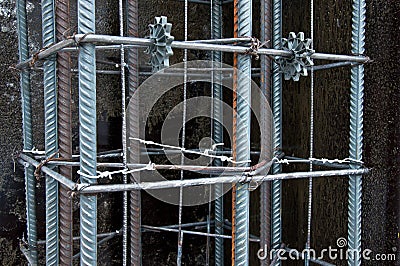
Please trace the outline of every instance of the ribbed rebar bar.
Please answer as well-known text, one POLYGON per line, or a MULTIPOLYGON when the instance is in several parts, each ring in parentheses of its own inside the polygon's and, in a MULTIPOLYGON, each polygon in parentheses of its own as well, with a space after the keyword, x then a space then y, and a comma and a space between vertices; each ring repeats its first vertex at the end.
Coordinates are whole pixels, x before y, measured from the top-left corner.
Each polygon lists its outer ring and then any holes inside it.
MULTIPOLYGON (((310 74, 310 126, 309 157, 313 159, 314 151, 314 69, 311 65, 310 74)), ((312 215, 313 193, 313 178, 309 178, 308 191, 307 221, 307 235, 305 249, 309 251, 311 247, 312 227, 312 215)), ((311 40, 310 48, 314 49, 313 41, 314 39, 314 1, 310 0, 310 36, 311 40)), ((304 266, 309 266, 311 257, 309 252, 304 259, 304 266)), ((313 164, 310 160, 309 167, 310 172, 313 171, 313 164)))
MULTIPOLYGON (((45 59, 43 67, 44 83, 44 109, 45 113, 44 117, 45 121, 45 147, 46 157, 52 156, 56 152, 58 147, 57 130, 57 99, 56 66, 56 56, 53 55, 45 59)), ((46 176, 46 187, 45 191, 46 197, 46 223, 45 227, 46 231, 46 265, 59 265, 59 258, 58 209, 58 182, 49 176, 46 176)), ((51 45, 56 42, 55 29, 55 13, 54 0, 42 0, 41 6, 42 8, 42 38, 44 47, 51 45)))
MULTIPOLYGON (((260 187, 260 248, 267 252, 267 249, 270 248, 271 228, 271 182, 263 182, 260 187)), ((260 28, 261 32, 261 42, 269 41, 271 37, 271 0, 261 0, 260 20, 261 24, 260 28)), ((266 155, 269 154, 269 150, 272 150, 271 141, 269 138, 269 132, 265 132, 269 127, 266 123, 268 122, 267 117, 269 115, 267 105, 269 108, 269 102, 266 102, 261 99, 260 105, 261 115, 261 130, 264 131, 261 142, 261 158, 265 158, 266 155)), ((265 99, 270 99, 271 93, 271 81, 270 77, 271 73, 271 59, 267 56, 261 56, 260 68, 260 87, 265 96, 265 99)), ((267 255, 264 260, 259 261, 261 266, 269 265, 269 256, 267 255)))
MULTIPOLYGON (((232 123, 233 121, 232 136, 232 156, 236 161, 237 155, 237 89, 238 85, 237 64, 237 53, 233 53, 233 65, 234 69, 233 76, 233 94, 232 96, 233 100, 232 104, 233 114, 232 123)), ((231 244, 231 264, 234 265, 235 257, 235 248, 236 218, 236 184, 232 184, 232 198, 231 202, 232 216, 232 228, 231 233, 232 237, 231 244)), ((233 37, 238 38, 238 0, 233 0, 233 8, 234 14, 233 23, 234 21, 233 28, 234 26, 233 37)))
MULTIPOLYGON (((137 190, 156 190, 168 188, 173 188, 197 186, 207 186, 220 183, 229 184, 240 182, 260 182, 278 180, 282 180, 299 179, 311 177, 315 178, 320 177, 345 176, 352 175, 366 174, 371 170, 363 168, 364 169, 353 169, 331 170, 308 172, 300 172, 286 173, 271 175, 258 175, 245 178, 241 175, 223 176, 212 178, 203 178, 179 180, 158 181, 152 182, 142 182, 139 184, 119 184, 97 185, 83 185, 76 187, 80 194, 88 194, 104 192, 115 192, 137 190)), ((46 171, 52 173, 47 168, 43 167, 46 171)))
MULTIPOLYGON (((133 48, 128 51, 128 65, 129 69, 128 78, 129 95, 134 102, 130 102, 131 107, 128 109, 129 114, 128 129, 130 137, 139 137, 139 106, 138 97, 132 97, 139 85, 139 76, 138 71, 139 67, 138 54, 138 49, 133 48)), ((141 265, 142 256, 141 239, 141 196, 140 191, 130 191, 130 255, 131 265, 141 265)), ((128 23, 127 28, 128 32, 128 36, 138 37, 138 0, 128 0, 127 5, 128 12, 127 17, 128 23)), ((140 152, 139 143, 135 142, 129 145, 130 149, 129 158, 130 156, 130 162, 134 162, 139 163, 140 157, 140 152)), ((140 177, 140 173, 133 173, 130 177, 130 182, 135 183, 140 177)))
MULTIPOLYGON (((126 167, 127 161, 127 133, 126 131, 127 127, 126 104, 126 80, 125 65, 126 67, 125 58, 125 49, 123 44, 121 44, 120 49, 120 62, 121 70, 120 74, 121 80, 121 92, 122 126, 122 157, 124 166, 126 167)), ((127 259, 128 237, 128 192, 124 190, 122 205, 123 203, 122 236, 122 265, 125 266, 127 265, 127 259)), ((118 0, 119 10, 119 18, 120 36, 124 36, 124 21, 123 0, 118 0)), ((123 183, 126 184, 128 183, 128 179, 127 174, 123 174, 123 183)))
MULTIPOLYGON (((96 184, 96 179, 85 176, 96 176, 96 165, 97 161, 96 156, 96 94, 96 76, 95 45, 91 44, 81 44, 79 55, 79 107, 80 135, 80 170, 84 175, 79 176, 82 183, 96 184)), ((80 251, 81 265, 97 265, 97 195, 81 195, 80 200, 80 251)), ((78 32, 82 34, 95 33, 95 0, 82 0, 78 2, 78 32)))
MULTIPOLYGON (((25 178, 26 200, 27 237, 30 256, 32 260, 32 264, 37 264, 38 257, 37 250, 37 237, 36 214, 36 197, 35 187, 36 189, 34 174, 34 168, 30 166, 25 168, 25 178)), ((20 80, 22 107, 23 141, 23 148, 30 151, 33 147, 32 130, 32 110, 31 103, 30 80, 30 74, 28 70, 22 70, 20 73, 20 80)), ((17 15, 18 33, 19 59, 21 63, 29 58, 28 35, 28 31, 26 21, 26 0, 17 0, 17 15)))
MULTIPOLYGON (((213 100, 213 139, 215 143, 223 143, 223 128, 222 124, 223 119, 222 110, 222 102, 223 100, 222 95, 221 76, 221 72, 217 70, 213 72, 213 82, 212 86, 213 100)), ((211 0, 211 39, 222 39, 222 5, 221 0, 211 0)), ((216 197, 215 204, 215 233, 218 235, 223 235, 224 231, 223 226, 224 219, 223 214, 223 185, 218 183, 215 187, 215 193, 216 197)), ((216 237, 215 240, 215 265, 220 266, 224 265, 224 239, 216 237)), ((222 53, 215 50, 212 54, 212 60, 217 62, 217 67, 220 67, 220 63, 222 63, 222 53)), ((217 159, 213 161, 215 166, 222 166, 221 160, 217 159)))
MULTIPOLYGON (((237 101, 237 119, 236 132, 237 136, 236 161, 245 161, 250 159, 250 114, 251 92, 251 55, 241 55, 238 55, 238 72, 237 101)), ((236 197, 235 236, 235 256, 234 265, 248 265, 249 253, 249 195, 248 184, 244 184, 236 183, 236 197)), ((238 36, 252 36, 252 0, 238 1, 238 36)), ((237 166, 247 166, 245 163, 237 166)))
MULTIPOLYGON (((272 88, 272 108, 274 125, 273 126, 273 147, 274 151, 278 152, 282 145, 282 92, 282 78, 279 72, 279 66, 273 61, 272 88)), ((281 241, 281 180, 276 180, 272 182, 272 194, 271 201, 272 211, 271 220, 271 248, 279 249, 281 241)), ((282 29, 282 10, 281 0, 273 0, 272 11, 272 40, 273 48, 277 49, 281 49, 282 29)), ((272 173, 277 174, 281 172, 281 167, 278 163, 272 166, 272 173)))
MULTIPOLYGON (((364 86, 364 65, 352 66, 351 73, 350 108, 350 146, 349 153, 350 158, 358 160, 362 160, 363 132, 363 108, 364 86)), ((348 222, 348 249, 358 252, 352 254, 348 260, 348 266, 361 265, 361 222, 362 216, 362 175, 351 175, 349 178, 349 199, 348 222)), ((366 8, 366 4, 365 0, 354 0, 352 7, 352 53, 356 55, 362 55, 365 51, 365 30, 366 8)), ((359 168, 359 165, 351 165, 351 168, 359 168)))
MULTIPOLYGON (((72 158, 72 139, 71 116, 71 60, 70 53, 66 52, 59 52, 57 58, 58 74, 58 121, 59 153, 60 157, 68 160, 72 158)), ((59 211, 60 217, 59 221, 60 227, 60 253, 59 257, 60 261, 60 265, 68 266, 72 265, 73 249, 73 216, 72 199, 69 194, 70 190, 66 186, 60 185, 59 190, 59 211)), ((62 41, 70 29, 70 4, 69 0, 56 0, 55 13, 56 11, 56 29, 58 41, 62 41)), ((59 166, 60 174, 72 181, 72 168, 69 166, 59 166)))

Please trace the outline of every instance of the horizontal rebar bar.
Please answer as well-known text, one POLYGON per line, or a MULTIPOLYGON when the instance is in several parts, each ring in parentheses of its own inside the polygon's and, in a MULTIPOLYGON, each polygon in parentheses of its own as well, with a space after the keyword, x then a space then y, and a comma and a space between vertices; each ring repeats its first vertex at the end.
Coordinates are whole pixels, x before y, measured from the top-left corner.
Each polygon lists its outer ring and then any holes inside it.
POLYGON ((67 39, 54 44, 46 48, 41 49, 40 51, 35 54, 30 58, 29 59, 18 64, 16 66, 17 69, 22 69, 29 66, 29 65, 34 63, 35 61, 43 59, 57 52, 66 47, 70 46, 75 43, 75 39, 67 39))
MULTIPOLYGON (((185 165, 159 165, 155 164, 154 167, 155 170, 179 170, 190 171, 205 172, 207 175, 211 172, 215 173, 222 172, 239 173, 251 171, 253 169, 250 167, 227 167, 207 166, 185 165)), ((59 161, 49 161, 48 164, 51 165, 79 166, 79 162, 59 161)), ((97 163, 97 166, 100 167, 121 168, 126 167, 121 163, 97 163)), ((130 169, 136 169, 143 168, 149 164, 129 164, 128 162, 127 167, 130 169)))
MULTIPOLYGON (((59 51, 62 49, 74 44, 85 43, 99 43, 116 44, 135 45, 141 47, 147 47, 153 44, 150 39, 133 37, 111 36, 107 35, 85 34, 77 34, 69 39, 57 43, 41 50, 29 59, 16 65, 16 69, 21 69, 26 67, 38 60, 42 59, 59 51)), ((247 47, 222 44, 202 43, 190 41, 173 41, 171 45, 172 48, 197 50, 216 51, 245 54, 249 52, 249 48, 247 47)), ((323 60, 343 61, 361 63, 366 63, 371 60, 366 56, 362 56, 342 55, 322 53, 312 53, 309 58, 323 60)), ((272 56, 292 57, 292 53, 290 51, 262 48, 257 50, 257 54, 262 54, 272 56)))
MULTIPOLYGON (((248 182, 259 182, 275 180, 291 179, 295 179, 311 177, 326 177, 335 176, 356 175, 360 175, 368 173, 370 169, 350 169, 307 172, 284 173, 275 175, 260 175, 248 177, 242 175, 232 176, 223 176, 211 178, 204 178, 181 180, 172 180, 152 182, 143 182, 139 184, 117 184, 101 185, 77 184, 45 166, 41 166, 41 171, 52 177, 67 187, 72 190, 78 189, 82 193, 117 192, 143 189, 145 190, 149 189, 153 190, 158 189, 184 187, 204 185, 209 185, 223 183, 248 182)), ((22 164, 26 162, 37 168, 41 164, 25 154, 20 154, 20 158, 19 162, 22 164)), ((185 170, 185 167, 193 167, 191 166, 162 165, 168 169, 185 170)), ((237 171, 242 173, 252 168, 248 167, 230 167, 229 169, 237 171)), ((206 167, 209 168, 221 168, 223 171, 225 167, 206 167)), ((198 170, 206 168, 200 166, 198 170)), ((141 163, 134 166, 143 166, 141 163)), ((78 163, 76 162, 68 162, 71 163, 78 163)))
POLYGON ((240 37, 238 38, 228 38, 216 39, 198 40, 194 40, 186 41, 189 43, 212 43, 226 44, 240 42, 249 42, 253 39, 250 37, 240 37))
MULTIPOLYGON (((97 238, 103 238, 111 235, 115 235, 115 233, 119 234, 121 230, 117 230, 113 232, 103 233, 97 234, 97 238)), ((46 243, 45 240, 41 240, 37 241, 37 243, 38 245, 42 245, 46 243)), ((73 240, 76 241, 80 240, 80 236, 77 236, 73 237, 73 240)))
MULTIPOLYGON (((115 231, 117 232, 110 233, 104 238, 97 242, 97 246, 99 246, 111 239, 115 237, 116 236, 121 234, 121 231, 115 231)), ((73 260, 78 259, 80 256, 80 252, 77 253, 73 256, 73 260)))
MULTIPOLYGON (((175 232, 177 233, 181 232, 187 234, 197 235, 202 236, 216 237, 230 239, 233 237, 229 235, 221 235, 210 233, 194 231, 186 230, 182 230, 171 228, 156 226, 154 226, 142 225, 142 228, 157 231, 175 232)), ((259 239, 257 238, 249 238, 249 241, 254 242, 259 242, 259 239)))
POLYGON ((369 169, 348 169, 344 170, 333 170, 325 171, 303 172, 285 173, 273 175, 259 176, 253 176, 248 178, 241 176, 224 176, 209 178, 204 178, 181 180, 173 180, 150 182, 143 182, 139 184, 118 184, 100 185, 78 184, 78 191, 85 194, 88 193, 113 192, 118 192, 142 189, 147 190, 152 190, 170 188, 188 187, 192 186, 209 185, 224 183, 231 183, 247 181, 248 182, 259 182, 275 180, 297 179, 313 177, 326 177, 337 176, 356 175, 360 175, 368 173, 369 169))
MULTIPOLYGON (((40 169, 42 172, 50 176, 67 187, 72 190, 76 189, 77 184, 60 174, 56 172, 45 166, 41 166, 40 169)), ((28 156, 24 154, 20 154, 19 156, 20 158, 19 162, 24 165, 26 163, 27 163, 35 167, 39 167, 40 163, 28 156)))

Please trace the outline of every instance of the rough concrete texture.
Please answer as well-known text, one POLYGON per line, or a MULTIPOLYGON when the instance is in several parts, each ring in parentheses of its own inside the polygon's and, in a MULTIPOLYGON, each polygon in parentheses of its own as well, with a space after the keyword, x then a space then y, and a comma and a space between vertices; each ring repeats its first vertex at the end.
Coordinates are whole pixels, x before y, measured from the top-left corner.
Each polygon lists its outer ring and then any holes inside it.
MULTIPOLYGON (((375 61, 366 66, 365 99, 364 156, 367 166, 372 168, 372 173, 364 178, 363 233, 363 248, 369 248, 375 253, 392 253, 395 246, 399 251, 399 214, 400 134, 398 126, 400 122, 400 94, 397 84, 399 77, 399 24, 400 3, 394 0, 388 1, 370 0, 367 7, 367 26, 366 53, 375 61)), ((16 244, 25 233, 25 203, 23 174, 19 165, 14 163, 15 157, 22 148, 22 134, 18 72, 11 67, 18 61, 15 10, 15 0, 8 1, 0 0, 0 53, 1 93, 0 152, 2 168, 0 183, 0 258, 2 265, 26 265, 16 244)), ((315 94, 315 157, 347 158, 349 117, 348 112, 349 68, 316 73, 315 94)), ((312 246, 318 249, 334 246, 337 238, 347 235, 347 178, 335 178, 315 181, 313 211, 312 246)), ((285 82, 284 91, 284 152, 296 156, 308 157, 309 105, 309 81, 304 77, 299 83, 285 82)), ((349 54, 350 50, 350 23, 351 1, 329 1, 315 0, 315 47, 318 51, 349 54)), ((115 130, 120 124, 120 103, 119 77, 98 76, 99 150, 120 147, 119 133, 115 130)), ((305 243, 307 191, 307 181, 284 181, 283 222, 283 241, 289 246, 302 249, 305 243)), ((173 34, 176 40, 183 40, 183 2, 155 0, 139 2, 140 37, 148 35, 147 24, 152 22, 154 16, 166 15, 173 24, 173 34)), ((145 233, 143 239, 144 265, 174 265, 176 260, 176 233, 145 233)), ((283 35, 287 35, 291 31, 309 33, 309 1, 283 1, 284 11, 283 35)), ((172 224, 177 222, 177 208, 157 201, 144 193, 143 200, 143 222, 151 225, 172 224)), ((37 149, 43 149, 43 121, 42 76, 40 72, 32 72, 32 101, 34 108, 34 141, 37 149)), ((121 213, 119 196, 100 196, 99 231, 105 232, 120 228, 120 219, 114 219, 121 213)), ((190 3, 189 14, 189 39, 209 38, 209 7, 190 3)), ((118 34, 117 1, 97 1, 97 33, 118 34)), ((184 261, 186 265, 205 265, 205 238, 186 236, 184 240, 184 261)), ((40 49, 40 0, 34 0, 28 4, 28 19, 30 27, 30 45, 32 52, 40 49)), ((117 238, 101 248, 101 264, 120 263, 121 247, 117 238)), ((207 206, 197 208, 184 208, 184 222, 204 220, 208 213, 207 206)), ((224 9, 224 37, 231 37, 232 23, 232 8, 227 5, 224 9)), ((39 237, 44 238, 43 218, 44 202, 38 201, 39 237)), ((118 53, 100 53, 98 61, 119 62, 118 53)), ((203 52, 189 51, 189 59, 207 58, 208 54, 203 52)), ((252 208, 252 233, 258 232, 253 225, 258 218, 257 203, 252 208)), ((182 51, 175 51, 170 63, 181 62, 182 51)), ((258 37, 258 17, 254 8, 254 35, 258 37)), ((73 78, 75 107, 78 103, 76 90, 77 77, 73 78)), ((116 69, 113 65, 98 63, 100 69, 116 69)), ((145 65, 148 59, 140 52, 141 65, 145 65)), ((43 181, 40 181, 38 195, 43 196, 43 181)), ((252 254, 258 249, 257 245, 252 245, 252 254)), ((365 262, 366 265, 378 265, 373 262, 365 262)), ((302 169, 297 167, 286 170, 297 170, 302 169)), ((297 263, 285 262, 285 266, 297 263)), ((397 265, 393 262, 382 265, 397 265)), ((76 10, 74 3, 70 9, 76 10)), ((345 265, 343 261, 334 263, 345 265)), ((73 127, 77 133, 77 124, 73 127)), ((228 250, 230 241, 226 241, 228 250)), ((200 135, 204 132, 193 132, 200 135)), ((77 18, 74 12, 72 18, 77 18)), ((228 210, 226 217, 230 218, 228 210)))

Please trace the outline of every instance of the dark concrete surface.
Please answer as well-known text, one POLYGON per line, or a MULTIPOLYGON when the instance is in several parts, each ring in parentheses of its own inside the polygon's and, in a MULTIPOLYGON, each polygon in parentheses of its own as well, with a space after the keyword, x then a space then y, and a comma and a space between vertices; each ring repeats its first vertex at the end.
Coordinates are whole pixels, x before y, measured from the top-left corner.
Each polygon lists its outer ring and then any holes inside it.
MULTIPOLYGON (((373 171, 364 178, 363 211, 363 248, 369 248, 375 253, 393 253, 393 247, 400 251, 398 235, 399 230, 400 119, 399 62, 400 2, 395 0, 386 1, 370 0, 367 7, 367 26, 366 53, 375 61, 366 66, 365 91, 364 144, 364 161, 373 171)), ((25 209, 24 180, 21 167, 15 163, 15 157, 22 148, 22 134, 18 72, 11 67, 18 61, 15 10, 15 1, 0 0, 0 81, 1 102, 0 139, 0 152, 2 168, 0 176, 0 260, 2 265, 26 265, 17 245, 25 230, 25 209)), ((346 158, 348 153, 348 114, 349 68, 316 73, 315 99, 315 157, 346 158)), ((347 236, 347 178, 342 178, 315 181, 314 192, 312 246, 318 249, 335 246, 337 237, 347 236)), ((329 1, 315 0, 315 47, 318 51, 350 54, 350 23, 351 1, 329 1)), ((309 98, 309 81, 305 77, 298 83, 286 82, 284 88, 284 152, 298 156, 308 156, 309 98)), ((283 241, 289 246, 303 249, 305 241, 307 193, 306 181, 290 181, 284 183, 283 220, 283 241)), ((98 111, 100 134, 106 138, 99 139, 100 149, 120 147, 120 140, 112 129, 119 126, 119 77, 99 76, 98 111)), ((183 3, 172 1, 140 1, 140 36, 147 36, 147 24, 152 22, 155 15, 166 15, 173 24, 173 34, 177 40, 183 39, 183 3)), ((145 233, 144 238, 144 265, 174 265, 176 257, 176 234, 145 233)), ((303 31, 309 34, 309 14, 307 1, 289 1, 283 1, 284 11, 283 35, 287 35, 289 31, 303 31)), ((177 208, 160 203, 144 194, 143 220, 146 224, 161 224, 177 222, 177 208)), ((43 107, 41 80, 43 76, 39 73, 32 73, 32 92, 34 111, 34 138, 36 148, 43 149, 43 107)), ((120 211, 120 197, 104 195, 99 201, 101 211, 99 229, 104 232, 118 228, 120 211)), ((117 1, 97 1, 98 33, 118 34, 117 1)), ((209 7, 190 3, 189 38, 207 38, 209 34, 209 7)), ((205 239, 185 237, 185 265, 204 265, 205 239)), ((40 49, 40 0, 29 2, 28 15, 30 26, 30 40, 32 52, 40 49)), ((111 240, 103 255, 102 264, 120 263, 120 243, 111 240)), ((198 208, 184 208, 185 221, 202 220, 207 214, 205 206, 198 208)), ((224 7, 225 38, 231 36, 231 7, 224 7)), ((44 238, 44 201, 38 201, 39 235, 44 238)), ((400 256, 397 251, 397 263, 364 262, 367 265, 400 265, 400 256)), ((112 53, 99 55, 101 60, 119 60, 118 55, 112 53)), ((207 54, 189 52, 189 58, 206 58, 207 54)), ((171 63, 181 61, 181 51, 176 51, 171 63)), ((254 204, 252 216, 256 219, 258 214, 254 204)), ((43 182, 37 193, 43 196, 43 182)), ((147 61, 146 57, 141 55, 141 65, 147 61)), ((76 89, 73 97, 77 103, 76 89)), ((254 244, 252 252, 258 248, 254 244)))

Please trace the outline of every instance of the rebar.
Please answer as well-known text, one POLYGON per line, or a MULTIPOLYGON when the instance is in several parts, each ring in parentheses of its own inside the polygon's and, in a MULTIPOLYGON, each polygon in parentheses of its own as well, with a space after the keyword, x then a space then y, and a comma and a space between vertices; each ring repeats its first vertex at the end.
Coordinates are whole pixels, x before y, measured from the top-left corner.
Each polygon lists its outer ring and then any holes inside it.
MULTIPOLYGON (((94 43, 115 44, 134 45, 145 48, 153 44, 151 40, 144 38, 103 35, 89 34, 77 34, 68 39, 45 48, 35 54, 36 55, 16 65, 17 69, 25 68, 42 59, 76 43, 94 43)), ((170 44, 172 48, 211 51, 220 51, 222 52, 248 54, 249 47, 223 44, 203 43, 199 43, 188 41, 174 41, 170 44)), ((310 55, 310 59, 340 61, 344 61, 363 64, 370 62, 370 58, 366 56, 352 55, 343 55, 323 53, 317 53, 317 52, 310 55)), ((293 54, 289 51, 282 50, 280 46, 278 49, 259 48, 256 52, 259 55, 281 56, 290 58, 293 54)), ((115 49, 114 45, 106 49, 115 49)))
MULTIPOLYGON (((189 234, 201 236, 205 236, 210 237, 227 239, 231 239, 233 237, 230 235, 220 235, 211 233, 194 231, 188 230, 182 230, 171 228, 160 226, 152 226, 144 225, 142 226, 144 229, 148 229, 154 231, 159 231, 174 232, 178 233, 181 232, 185 234, 189 234)), ((259 239, 253 238, 249 238, 249 241, 254 242, 259 242, 259 239)))
MULTIPOLYGON (((138 68, 139 68, 138 53, 138 49, 130 49, 128 52, 128 70, 129 68, 128 79, 129 95, 132 102, 130 102, 131 107, 128 108, 129 114, 129 119, 128 123, 129 135, 132 137, 139 137, 139 97, 132 97, 139 85, 139 81, 138 68)), ((130 191, 130 255, 131 265, 141 265, 142 255, 141 230, 141 196, 140 191, 130 191)), ((138 0, 128 0, 127 5, 127 19, 128 23, 127 28, 128 32, 128 36, 138 37, 138 0)), ((138 163, 140 159, 140 154, 139 143, 135 142, 131 142, 129 146, 132 150, 129 154, 130 162, 138 163)), ((140 173, 132 173, 130 177, 130 182, 134 183, 140 180, 140 173)))
POLYGON ((268 181, 280 180, 299 179, 313 177, 312 178, 353 175, 365 174, 369 172, 369 169, 347 169, 343 170, 332 170, 308 172, 302 172, 284 173, 272 175, 259 175, 245 178, 243 175, 222 176, 211 178, 203 178, 179 180, 156 181, 152 182, 142 182, 139 184, 120 184, 98 185, 82 184, 78 185, 77 192, 84 194, 88 194, 104 192, 115 192, 135 190, 156 190, 168 188, 174 188, 196 186, 207 186, 220 183, 229 184, 240 182, 241 183, 256 183, 268 181))
MULTIPOLYGON (((222 123, 223 119, 222 108, 222 103, 223 99, 222 95, 221 76, 221 70, 213 71, 212 95, 213 99, 212 115, 213 117, 212 133, 213 139, 215 143, 223 143, 223 128, 222 123)), ((222 38, 222 5, 221 0, 211 0, 211 39, 218 39, 222 38)), ((215 193, 216 197, 215 202, 215 234, 220 235, 224 235, 223 223, 224 219, 223 215, 224 210, 223 200, 224 202, 223 193, 223 185, 218 183, 215 187, 215 193)), ((224 239, 217 237, 215 239, 215 265, 220 266, 224 265, 224 239)), ((222 53, 217 51, 212 52, 212 60, 216 62, 219 69, 222 62, 222 53)), ((214 165, 217 166, 222 166, 221 160, 215 158, 214 165)))
MULTIPOLYGON (((237 124, 236 126, 237 142, 236 161, 245 161, 250 159, 250 114, 251 92, 251 56, 239 54, 237 59, 238 69, 237 104, 237 124)), ((235 256, 234 265, 248 265, 249 253, 249 203, 249 188, 248 184, 236 183, 236 197, 235 202, 236 206, 235 225, 235 256)), ((252 0, 238 1, 238 32, 239 36, 252 36, 252 0)), ((239 165, 240 166, 247 166, 247 164, 239 165)))
MULTIPOLYGON (((185 149, 186 135, 186 129, 187 101, 186 103, 187 97, 187 67, 188 53, 187 49, 184 49, 183 60, 184 64, 183 87, 183 99, 182 122, 182 129, 181 144, 181 148, 185 149)), ((178 216, 178 220, 179 228, 178 226, 177 260, 177 266, 181 266, 182 262, 183 240, 183 232, 181 226, 182 222, 183 208, 183 188, 182 185, 179 189, 179 195, 178 216)), ((187 41, 188 39, 188 0, 185 0, 184 7, 184 40, 187 41)), ((182 153, 180 157, 181 165, 184 165, 185 159, 185 155, 182 153)), ((184 178, 184 173, 182 169, 180 172, 180 180, 182 181, 184 178)))
MULTIPOLYGON (((279 66, 273 61, 272 72, 272 108, 274 125, 273 126, 273 147, 274 151, 278 151, 282 146, 282 76, 279 72, 279 66)), ((272 182, 272 191, 271 204, 272 208, 271 223, 272 224, 271 231, 271 248, 278 249, 281 244, 281 180, 276 180, 272 182)), ((273 0, 272 5, 272 43, 274 49, 281 49, 282 29, 282 9, 281 0, 273 0)), ((272 165, 272 174, 279 174, 281 171, 281 165, 272 165)), ((276 265, 280 265, 279 260, 276 265)))
MULTIPOLYGON (((271 93, 271 81, 270 77, 271 69, 271 61, 269 57, 265 56, 261 56, 260 69, 260 88, 265 97, 265 98, 260 100, 261 120, 262 143, 261 144, 261 157, 266 159, 266 154, 269 154, 269 151, 272 150, 270 137, 270 132, 266 132, 269 128, 267 117, 269 116, 267 105, 269 108, 269 102, 266 102, 264 99, 270 99, 271 93)), ((263 182, 260 186, 260 248, 267 252, 265 249, 270 247, 271 230, 271 182, 263 182)), ((271 39, 271 0, 261 0, 260 18, 261 42, 263 43, 271 39)), ((269 265, 269 255, 264 260, 260 260, 260 265, 264 266, 269 265)))
MULTIPOLYGON (((232 96, 233 100, 232 102, 233 116, 232 120, 233 126, 232 131, 232 156, 235 161, 237 158, 237 89, 238 85, 237 64, 237 53, 233 53, 233 67, 234 71, 233 76, 233 91, 232 96)), ((231 244, 231 265, 233 266, 235 261, 235 249, 236 217, 236 184, 233 184, 232 189, 231 209, 232 211, 232 228, 231 233, 232 237, 231 244)), ((233 10, 234 14, 233 23, 233 38, 239 38, 238 29, 238 0, 233 0, 233 10)))
MULTIPOLYGON (((309 157, 313 159, 314 149, 314 69, 311 64, 310 75, 310 133, 309 138, 310 136, 309 143, 310 147, 309 148, 309 157)), ((308 252, 311 247, 311 238, 312 234, 311 230, 312 224, 312 214, 313 192, 313 179, 309 177, 308 188, 308 195, 307 218, 307 234, 306 243, 305 247, 308 252)), ((313 45, 314 33, 314 1, 310 0, 310 34, 311 42, 310 47, 312 51, 314 47, 313 45)), ((309 252, 304 258, 305 266, 309 266, 310 258, 309 252)), ((309 164, 309 170, 313 172, 313 165, 311 161, 309 164)))
MULTIPOLYGON (((57 57, 58 73, 58 126, 59 148, 59 155, 66 160, 72 159, 72 139, 71 116, 71 60, 70 53, 64 52, 59 52, 57 57)), ((59 220, 60 228, 60 256, 59 254, 60 265, 68 266, 72 265, 73 247, 73 217, 72 198, 69 194, 70 190, 65 186, 59 185, 59 212, 60 216, 59 220)), ((56 28, 58 41, 62 41, 65 35, 70 29, 70 4, 69 0, 56 0, 55 13, 56 11, 56 28)), ((59 166, 60 174, 72 181, 72 168, 69 166, 59 166)))
MULTIPOLYGON (((121 97, 122 129, 122 158, 124 166, 126 167, 127 161, 127 128, 126 105, 126 80, 125 65, 126 67, 125 58, 125 50, 124 45, 121 44, 120 49, 120 63, 121 93, 121 97)), ((122 203, 123 207, 122 228, 122 265, 125 266, 127 265, 128 233, 128 192, 124 190, 122 203)), ((119 20, 120 36, 124 36, 124 21, 123 0, 118 0, 119 12, 119 20)), ((123 174, 123 183, 126 184, 128 183, 128 179, 127 174, 123 174)))
MULTIPOLYGON (((362 160, 363 134, 363 108, 364 86, 364 69, 363 65, 353 66, 351 72, 350 108, 350 144, 349 155, 351 159, 362 160)), ((362 212, 362 175, 350 175, 349 179, 348 234, 348 249, 358 251, 349 257, 348 262, 348 266, 361 265, 361 236, 362 230, 361 226, 362 212)), ((352 7, 352 54, 362 55, 365 51, 365 30, 366 8, 366 4, 365 0, 354 0, 352 7)), ((351 165, 351 168, 358 169, 360 165, 351 165)))
MULTIPOLYGON (((24 165, 26 163, 34 167, 39 167, 40 165, 40 171, 50 176, 65 186, 72 190, 76 189, 76 184, 62 175, 56 172, 48 167, 42 165, 38 162, 30 157, 24 154, 20 154, 19 156, 21 160, 19 160, 20 163, 24 165)), ((33 174, 33 167, 32 169, 32 176, 33 174)))
MULTIPOLYGON (((87 175, 96 176, 96 162, 97 164, 96 153, 97 149, 96 144, 96 71, 96 60, 95 45, 90 43, 80 44, 79 61, 79 110, 80 132, 80 171, 87 175)), ((97 265, 97 195, 81 195, 80 200, 80 234, 81 238, 80 245, 80 251, 81 265, 97 265)), ((80 34, 95 33, 95 4, 94 0, 83 0, 78 2, 78 31, 80 34)), ((97 179, 89 178, 81 174, 80 179, 82 183, 95 184, 97 179)))
MULTIPOLYGON (((44 79, 43 83, 44 87, 44 108, 45 114, 44 118, 45 122, 45 147, 46 157, 50 157, 57 151, 58 147, 57 122, 57 100, 56 67, 56 58, 55 55, 47 57, 43 64, 44 72, 44 79)), ((46 223, 45 227, 46 231, 46 265, 59 265, 59 250, 58 205, 58 182, 49 176, 46 176, 46 187, 45 191, 46 197, 46 223)), ((54 0, 42 0, 41 6, 42 8, 42 32, 43 46, 48 46, 56 42, 55 29, 55 19, 54 0)))
MULTIPOLYGON (((33 167, 25 167, 25 179, 26 201, 27 234, 28 246, 30 257, 32 261, 31 265, 36 265, 38 261, 37 244, 36 207, 36 194, 35 189, 36 187, 33 167)), ((30 85, 30 74, 28 70, 22 70, 20 74, 21 100, 23 132, 23 148, 30 151, 33 147, 32 130, 32 111, 30 85)), ((26 21, 26 0, 17 0, 17 19, 18 33, 19 61, 22 62, 28 59, 29 55, 28 38, 28 33, 26 21)))

